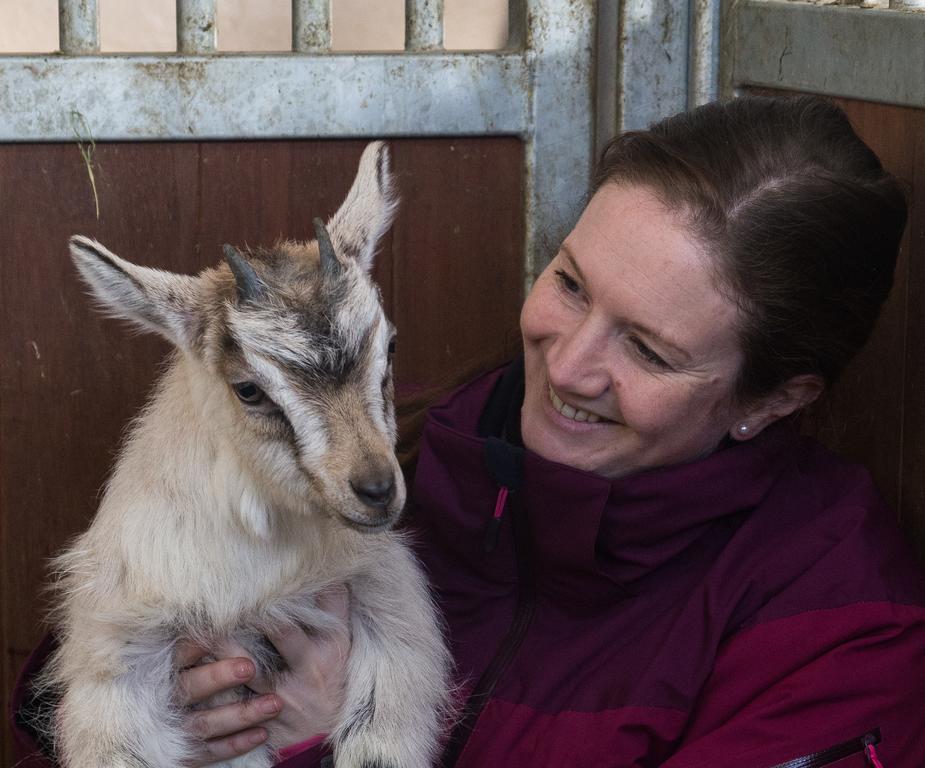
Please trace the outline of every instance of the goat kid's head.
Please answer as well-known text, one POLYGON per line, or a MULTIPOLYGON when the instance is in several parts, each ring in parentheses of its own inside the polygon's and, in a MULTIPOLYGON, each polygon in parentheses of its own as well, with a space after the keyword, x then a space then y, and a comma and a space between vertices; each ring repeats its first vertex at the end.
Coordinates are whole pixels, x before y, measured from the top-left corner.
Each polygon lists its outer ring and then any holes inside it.
POLYGON ((377 141, 364 151, 356 178, 343 204, 326 227, 316 218, 316 242, 278 244, 273 250, 240 251, 225 245, 226 263, 193 277, 137 266, 116 256, 93 240, 74 236, 70 242, 73 260, 96 296, 111 313, 164 336, 206 370, 209 407, 223 440, 230 440, 257 493, 243 482, 241 516, 255 534, 268 537, 273 526, 270 507, 322 510, 359 530, 375 530, 393 523, 405 502, 404 481, 393 450, 395 436, 391 355, 394 348, 394 329, 383 314, 378 290, 369 277, 378 240, 390 226, 394 210, 387 148, 377 141))

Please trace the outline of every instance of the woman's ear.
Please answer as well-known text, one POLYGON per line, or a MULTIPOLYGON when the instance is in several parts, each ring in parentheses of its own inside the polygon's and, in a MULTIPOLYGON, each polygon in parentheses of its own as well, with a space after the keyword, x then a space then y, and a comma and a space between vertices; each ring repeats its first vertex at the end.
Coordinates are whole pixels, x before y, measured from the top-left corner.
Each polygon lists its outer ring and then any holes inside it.
POLYGON ((793 377, 780 385, 772 392, 739 409, 738 416, 729 429, 729 436, 735 440, 744 441, 753 438, 764 429, 775 422, 800 410, 815 401, 824 389, 825 385, 821 376, 807 374, 793 377))

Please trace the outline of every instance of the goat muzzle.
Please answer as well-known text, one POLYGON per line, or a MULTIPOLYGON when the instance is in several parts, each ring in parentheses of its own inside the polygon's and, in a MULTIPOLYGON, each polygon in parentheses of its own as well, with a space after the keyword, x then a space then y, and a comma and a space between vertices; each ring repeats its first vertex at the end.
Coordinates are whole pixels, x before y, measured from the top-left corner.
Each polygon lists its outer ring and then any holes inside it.
POLYGON ((396 519, 401 510, 403 491, 400 486, 396 471, 389 462, 371 462, 361 469, 352 473, 348 481, 354 497, 358 503, 351 509, 342 510, 342 515, 348 524, 357 529, 370 531, 386 527, 396 519))

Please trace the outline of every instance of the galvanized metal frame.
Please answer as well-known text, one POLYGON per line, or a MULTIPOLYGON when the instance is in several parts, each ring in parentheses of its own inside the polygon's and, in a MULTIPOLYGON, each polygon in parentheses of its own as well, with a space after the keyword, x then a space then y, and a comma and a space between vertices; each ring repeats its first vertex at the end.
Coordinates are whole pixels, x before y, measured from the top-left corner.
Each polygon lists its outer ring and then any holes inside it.
POLYGON ((714 99, 719 91, 719 46, 720 0, 601 0, 598 20, 598 103, 600 107, 596 129, 598 146, 617 133, 646 127, 655 121, 714 99))
POLYGON ((62 55, 0 57, 0 142, 75 140, 75 115, 96 140, 244 139, 485 135, 511 135, 523 138, 526 158, 525 199, 526 222, 525 265, 528 283, 542 269, 552 250, 567 233, 580 211, 591 171, 594 134, 594 0, 510 0, 511 44, 501 52, 447 52, 442 50, 442 0, 407 0, 407 51, 391 54, 330 53, 329 0, 293 0, 293 53, 255 55, 215 53, 215 0, 177 0, 178 53, 150 55, 100 55, 96 0, 60 0, 62 55))
POLYGON ((920 10, 882 9, 840 5, 821 6, 796 0, 730 0, 724 8, 722 91, 729 96, 742 86, 763 86, 925 108, 925 14, 920 10))
POLYGON ((598 16, 598 49, 596 142, 599 147, 615 133, 646 127, 655 121, 722 96, 734 96, 737 86, 760 85, 918 106, 925 106, 925 12, 910 8, 923 6, 925 0, 890 0, 890 10, 870 9, 851 4, 823 5, 792 0, 601 0, 598 16))

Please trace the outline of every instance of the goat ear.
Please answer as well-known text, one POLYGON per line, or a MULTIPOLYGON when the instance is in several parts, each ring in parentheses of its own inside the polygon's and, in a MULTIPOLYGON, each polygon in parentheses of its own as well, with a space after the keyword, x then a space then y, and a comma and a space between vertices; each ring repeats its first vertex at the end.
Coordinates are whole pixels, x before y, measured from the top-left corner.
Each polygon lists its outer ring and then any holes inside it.
POLYGON ((83 279, 90 287, 94 296, 112 316, 131 321, 144 329, 157 332, 179 347, 188 348, 192 345, 200 326, 197 310, 199 287, 197 278, 139 266, 118 257, 96 241, 82 236, 73 236, 69 242, 72 258, 83 279))
POLYGON ((394 183, 390 168, 389 148, 382 142, 375 142, 368 145, 362 154, 357 175, 342 205, 328 223, 328 229, 335 251, 340 258, 354 258, 364 270, 371 271, 377 243, 391 225, 397 205, 393 189, 394 183))

